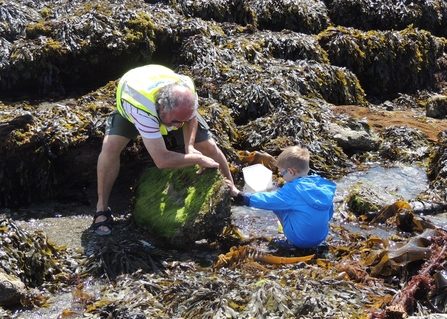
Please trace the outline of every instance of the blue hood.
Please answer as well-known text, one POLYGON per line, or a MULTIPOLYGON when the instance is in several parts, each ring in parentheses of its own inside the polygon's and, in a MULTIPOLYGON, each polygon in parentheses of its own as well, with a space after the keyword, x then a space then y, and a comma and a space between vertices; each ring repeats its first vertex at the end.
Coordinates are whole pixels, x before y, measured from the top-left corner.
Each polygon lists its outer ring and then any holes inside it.
POLYGON ((329 180, 323 178, 317 175, 311 175, 299 178, 298 178, 284 185, 285 189, 284 190, 288 189, 289 187, 297 190, 299 194, 306 203, 313 208, 319 210, 325 210, 332 206, 336 188, 336 184, 329 180))

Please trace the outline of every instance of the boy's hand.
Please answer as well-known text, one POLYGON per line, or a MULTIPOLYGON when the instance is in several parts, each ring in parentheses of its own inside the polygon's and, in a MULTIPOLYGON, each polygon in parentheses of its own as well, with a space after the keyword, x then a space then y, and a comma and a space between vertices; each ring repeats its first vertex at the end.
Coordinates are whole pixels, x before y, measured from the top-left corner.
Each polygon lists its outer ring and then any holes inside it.
POLYGON ((236 187, 233 182, 227 179, 225 181, 227 185, 230 189, 231 196, 236 197, 238 195, 239 191, 236 187))

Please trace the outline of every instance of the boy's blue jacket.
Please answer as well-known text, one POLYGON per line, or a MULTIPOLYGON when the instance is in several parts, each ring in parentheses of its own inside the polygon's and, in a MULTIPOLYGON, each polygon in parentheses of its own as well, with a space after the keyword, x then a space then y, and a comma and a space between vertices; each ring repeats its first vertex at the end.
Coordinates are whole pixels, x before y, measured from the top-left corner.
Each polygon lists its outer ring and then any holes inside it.
POLYGON ((324 241, 329 231, 328 221, 333 217, 333 200, 335 193, 336 187, 335 183, 317 175, 310 175, 303 177, 297 178, 287 183, 281 188, 273 192, 262 192, 251 194, 243 194, 243 201, 245 205, 266 210, 272 210, 282 221, 284 234, 291 243, 300 248, 312 248, 324 241))

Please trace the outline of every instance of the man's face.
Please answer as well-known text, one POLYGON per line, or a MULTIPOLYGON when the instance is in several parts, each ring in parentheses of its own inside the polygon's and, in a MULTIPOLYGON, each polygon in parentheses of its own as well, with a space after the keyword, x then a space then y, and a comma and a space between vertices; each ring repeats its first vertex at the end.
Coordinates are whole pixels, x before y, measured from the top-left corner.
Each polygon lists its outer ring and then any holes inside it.
POLYGON ((191 120, 194 116, 194 110, 189 107, 185 107, 179 106, 170 111, 171 112, 164 112, 164 110, 159 110, 159 116, 161 120, 164 125, 169 127, 174 126, 178 128, 182 126, 183 123, 191 120))

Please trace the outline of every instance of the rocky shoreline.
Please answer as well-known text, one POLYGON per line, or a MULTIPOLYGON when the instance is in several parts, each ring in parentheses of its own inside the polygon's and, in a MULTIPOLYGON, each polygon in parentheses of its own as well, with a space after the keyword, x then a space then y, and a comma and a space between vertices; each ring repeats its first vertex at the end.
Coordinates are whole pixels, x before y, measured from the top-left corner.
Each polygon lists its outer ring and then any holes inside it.
MULTIPOLYGON (((312 172, 334 179, 374 163, 424 163, 430 182, 429 189, 418 198, 431 203, 445 202, 447 150, 446 130, 447 102, 447 6, 443 1, 414 1, 410 4, 369 1, 145 1, 134 0, 101 2, 76 0, 68 2, 48 1, 11 1, 0 3, 0 47, 3 57, 0 62, 0 180, 2 220, 9 225, 22 218, 20 212, 36 213, 35 204, 43 204, 39 210, 61 214, 60 225, 62 234, 73 216, 88 216, 93 213, 96 187, 96 161, 101 145, 105 118, 114 107, 114 91, 117 79, 129 68, 148 63, 161 63, 194 78, 200 98, 200 110, 229 160, 236 182, 242 183, 241 169, 255 158, 254 151, 277 156, 283 147, 294 144, 306 144, 312 153, 312 172)), ((372 237, 357 239, 353 233, 331 245, 330 257, 309 264, 286 267, 262 266, 247 261, 219 270, 220 282, 216 284, 210 271, 188 263, 187 253, 179 260, 122 237, 134 226, 130 215, 133 190, 143 169, 153 165, 139 140, 125 150, 122 159, 123 168, 110 202, 119 217, 118 237, 105 242, 93 240, 86 229, 89 217, 79 217, 79 229, 70 235, 92 243, 76 265, 100 278, 112 270, 97 264, 114 258, 113 251, 127 251, 121 260, 129 260, 139 248, 163 271, 162 275, 151 275, 151 265, 144 274, 136 273, 115 282, 117 291, 131 287, 137 296, 147 295, 144 306, 135 306, 134 315, 160 317, 261 316, 268 316, 265 311, 286 317, 337 316, 338 311, 322 298, 330 292, 331 301, 338 307, 349 300, 344 294, 356 296, 341 312, 341 317, 360 318, 389 318, 416 312, 430 314, 430 307, 421 300, 392 301, 387 285, 394 283, 391 277, 375 278, 370 276, 371 268, 382 262, 371 257, 378 253, 372 237), (173 273, 180 275, 183 295, 170 280, 173 273), (272 282, 273 278, 295 283, 291 290, 272 282), (356 298, 363 294, 370 296, 366 310, 356 298), (367 267, 360 251, 366 251, 374 263, 367 267), (213 303, 216 294, 224 296, 232 302, 213 303), (201 292, 202 298, 188 299, 192 289, 201 292), (170 313, 162 316, 159 299, 170 313), (290 298, 304 301, 294 306, 287 302, 290 298), (143 289, 137 283, 142 281, 153 282, 143 289), (196 271, 204 277, 202 281, 193 279, 196 271), (314 299, 305 298, 309 286, 314 299), (285 297, 270 301, 275 294, 285 297)), ((443 268, 446 254, 440 248, 446 234, 440 234, 437 240, 430 240, 432 259, 405 266, 409 274, 392 274, 407 289, 397 295, 417 296, 418 292, 430 290, 426 283, 441 275, 431 267, 443 268)), ((412 221, 410 230, 398 236, 397 242, 419 237, 427 226, 400 205, 387 202, 372 212, 375 216, 393 209, 398 212, 389 224, 398 229, 401 221, 412 221)), ((107 307, 123 318, 136 300, 112 301, 105 292, 107 307)), ((346 222, 370 223, 372 219, 350 205, 346 222)), ((228 251, 227 245, 219 243, 219 249, 206 252, 209 267, 220 253, 228 251)), ((64 273, 69 279, 51 279, 66 289, 73 286, 73 268, 64 273)), ((99 318, 106 312, 98 300, 87 300, 95 306, 88 311, 99 318)), ((444 306, 441 292, 446 287, 439 286, 437 291, 427 293, 444 306)), ((344 231, 336 223, 332 230, 335 238, 343 238, 344 231)), ((1 239, 14 238, 9 226, 4 226, 1 239)), ((42 252, 55 249, 42 236, 42 252)), ((227 243, 247 244, 231 234, 227 243)), ((34 279, 25 276, 22 281, 28 284, 34 279)), ((56 236, 52 235, 63 243, 64 235, 56 236)), ((40 302, 28 296, 27 301, 40 302)))

